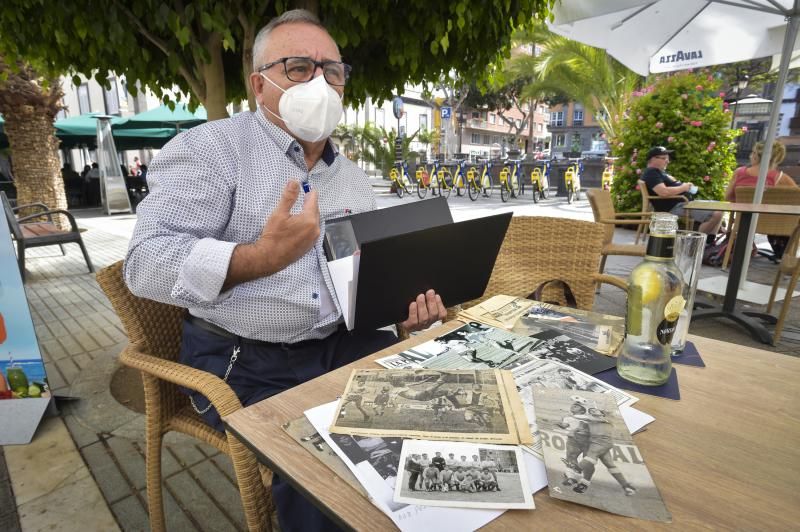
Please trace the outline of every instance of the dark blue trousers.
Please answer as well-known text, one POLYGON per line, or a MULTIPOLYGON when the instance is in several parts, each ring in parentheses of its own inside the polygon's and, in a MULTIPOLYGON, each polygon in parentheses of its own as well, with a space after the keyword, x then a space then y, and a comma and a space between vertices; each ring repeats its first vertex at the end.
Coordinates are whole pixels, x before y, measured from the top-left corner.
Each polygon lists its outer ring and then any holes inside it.
MULTIPOLYGON (((323 340, 312 340, 291 344, 272 344, 251 342, 245 339, 234 339, 218 335, 184 320, 180 359, 181 363, 212 373, 222 378, 229 364, 234 347, 238 344, 240 352, 227 381, 245 407, 352 362, 397 342, 397 336, 388 331, 348 332, 343 325, 333 334, 323 340)), ((337 526, 286 482, 274 474, 272 489, 280 526, 283 531, 321 531, 338 530, 337 526)), ((222 432, 224 428, 216 410, 212 407, 203 416, 207 423, 222 432)), ((198 409, 203 410, 210 402, 200 393, 190 392, 198 409)))

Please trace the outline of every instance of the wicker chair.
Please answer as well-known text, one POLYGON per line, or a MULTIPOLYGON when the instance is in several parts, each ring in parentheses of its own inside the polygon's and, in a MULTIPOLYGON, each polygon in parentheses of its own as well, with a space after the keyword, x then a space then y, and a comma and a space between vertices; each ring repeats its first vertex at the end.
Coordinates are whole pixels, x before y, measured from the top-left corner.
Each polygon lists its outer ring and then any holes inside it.
MULTIPOLYGON (((800 221, 800 217, 796 216, 759 214, 755 233, 779 236, 791 236, 800 221)), ((790 187, 770 187, 765 189, 762 198, 762 204, 796 205, 800 205, 800 188, 790 187)), ((735 192, 736 203, 752 203, 755 193, 755 187, 736 187, 735 192)), ((730 240, 731 244, 738 233, 738 217, 734 216, 731 225, 731 234, 734 237, 730 240)), ((732 245, 728 245, 723 260, 722 268, 727 269, 730 257, 732 245)), ((759 250, 759 254, 763 255, 777 263, 777 260, 771 252, 759 250)))
POLYGON ((602 250, 602 257, 599 269, 601 274, 604 270, 607 256, 611 255, 634 256, 645 256, 645 245, 638 245, 639 232, 644 227, 648 226, 650 222, 650 213, 646 212, 628 213, 616 213, 613 204, 610 191, 599 189, 589 189, 587 194, 593 213, 595 222, 602 223, 605 228, 605 232, 602 250), (637 244, 627 244, 613 243, 613 237, 616 226, 637 226, 637 244))
MULTIPOLYGON (((498 294, 525 297, 529 295, 542 283, 554 279, 564 280, 573 291, 578 309, 589 310, 593 307, 597 283, 609 283, 626 291, 627 282, 618 277, 598 273, 605 233, 604 225, 597 223, 559 218, 519 216, 512 219, 499 253, 484 296, 476 300, 464 304, 463 308, 468 308, 498 294)), ((542 300, 564 303, 563 294, 554 287, 548 287, 544 290, 542 300)))
POLYGON ((788 312, 792 297, 800 272, 800 260, 797 256, 798 248, 798 244, 800 244, 800 225, 797 225, 794 230, 781 260, 772 288, 767 307, 767 313, 771 313, 780 281, 784 275, 790 275, 790 279, 773 335, 773 345, 776 345, 780 338, 786 317, 788 312))
POLYGON ((151 529, 155 532, 165 531, 161 477, 161 448, 163 435, 170 431, 177 431, 194 437, 213 446, 231 457, 236 475, 247 524, 250 530, 271 530, 271 491, 265 487, 271 479, 271 473, 259 466, 254 455, 229 432, 221 433, 211 428, 192 410, 187 396, 178 390, 181 386, 202 392, 223 417, 243 407, 238 398, 227 384, 214 375, 177 363, 184 309, 133 296, 125 284, 122 275, 122 260, 96 273, 97 280, 112 304, 128 335, 129 343, 120 355, 122 364, 141 370, 144 385, 146 412, 146 483, 151 529))

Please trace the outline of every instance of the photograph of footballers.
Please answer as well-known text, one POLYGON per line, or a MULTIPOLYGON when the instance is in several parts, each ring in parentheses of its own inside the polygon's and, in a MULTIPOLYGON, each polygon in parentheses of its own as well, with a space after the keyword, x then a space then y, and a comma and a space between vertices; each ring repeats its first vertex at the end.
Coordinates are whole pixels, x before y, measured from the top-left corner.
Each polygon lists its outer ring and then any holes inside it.
POLYGON ((528 485, 521 453, 518 447, 466 443, 417 440, 404 440, 400 461, 404 466, 402 476, 397 479, 394 498, 396 502, 435 506, 506 509, 511 508, 534 508, 531 491, 528 485))
POLYGON ((529 353, 534 358, 557 360, 591 375, 612 368, 616 366, 616 359, 602 354, 575 341, 556 329, 538 333, 532 337, 544 341, 529 353))
POLYGON ((480 440, 495 443, 518 443, 532 441, 519 397, 511 373, 494 370, 474 370, 444 371, 423 369, 419 370, 354 370, 343 395, 330 431, 334 433, 367 436, 397 436, 436 439, 480 440))
POLYGON ((670 515, 638 449, 635 445, 612 397, 606 394, 534 387, 536 413, 551 497, 601 509, 616 514, 656 521, 669 522, 670 515))
POLYGON ((528 360, 524 355, 542 342, 537 339, 519 335, 500 329, 475 322, 470 323, 402 353, 392 355, 376 360, 378 364, 389 369, 408 368, 451 369, 505 369, 521 358, 528 360))

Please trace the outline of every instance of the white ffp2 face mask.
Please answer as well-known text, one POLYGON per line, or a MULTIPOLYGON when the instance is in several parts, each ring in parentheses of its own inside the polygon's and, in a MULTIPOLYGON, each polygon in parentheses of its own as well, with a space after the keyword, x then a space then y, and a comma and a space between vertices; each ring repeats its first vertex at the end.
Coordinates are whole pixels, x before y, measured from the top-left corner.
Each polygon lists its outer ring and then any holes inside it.
POLYGON ((314 142, 325 139, 333 132, 341 117, 343 110, 341 98, 337 92, 330 86, 322 75, 315 78, 308 82, 296 85, 284 90, 261 72, 262 77, 283 92, 279 102, 280 117, 265 106, 261 104, 270 114, 283 121, 290 132, 300 139, 309 142, 314 142))

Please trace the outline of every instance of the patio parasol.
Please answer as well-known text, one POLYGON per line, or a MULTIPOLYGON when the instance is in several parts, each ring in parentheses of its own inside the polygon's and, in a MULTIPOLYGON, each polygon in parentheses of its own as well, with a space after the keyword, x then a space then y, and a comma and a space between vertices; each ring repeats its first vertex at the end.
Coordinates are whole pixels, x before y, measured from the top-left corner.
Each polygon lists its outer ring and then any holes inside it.
POLYGON ((175 104, 175 109, 171 110, 166 105, 162 105, 154 109, 142 112, 131 117, 123 119, 114 126, 114 132, 129 129, 154 128, 171 128, 177 133, 182 129, 186 129, 207 122, 207 115, 204 107, 198 107, 194 113, 190 112, 185 104, 175 104))
MULTIPOLYGON (((782 94, 793 52, 800 48, 797 42, 798 26, 800 22, 800 0, 603 0, 563 0, 555 6, 551 30, 560 35, 603 49, 632 70, 643 75, 723 64, 781 54, 775 93, 779 98, 782 94)), ((776 133, 780 106, 773 104, 753 203, 761 203, 771 152, 776 133)), ((751 245, 757 222, 754 217, 747 240, 748 250, 751 245)), ((746 279, 748 262, 743 265, 742 280, 746 279)))

